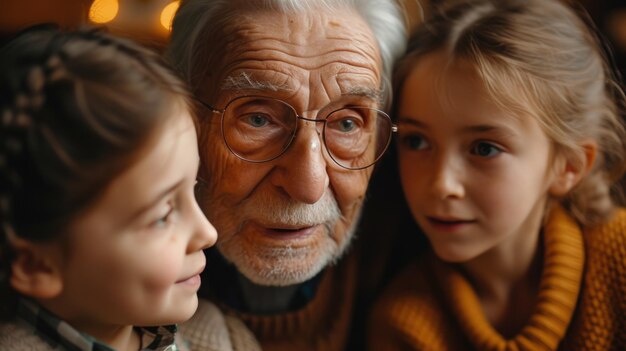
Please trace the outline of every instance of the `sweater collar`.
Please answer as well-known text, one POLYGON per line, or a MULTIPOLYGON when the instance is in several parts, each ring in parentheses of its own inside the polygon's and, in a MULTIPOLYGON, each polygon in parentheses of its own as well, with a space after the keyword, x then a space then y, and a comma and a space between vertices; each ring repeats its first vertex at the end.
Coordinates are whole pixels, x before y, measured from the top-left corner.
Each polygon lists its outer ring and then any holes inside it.
POLYGON ((450 264, 436 260, 435 266, 453 313, 458 319, 460 325, 471 342, 478 349, 509 350, 526 349, 555 349, 564 336, 575 309, 580 289, 585 259, 582 233, 576 222, 560 207, 553 207, 543 231, 545 252, 537 302, 527 323, 516 336, 507 340, 491 326, 482 311, 478 296, 467 279, 450 264))
MULTIPOLYGON (((115 351, 113 348, 87 334, 81 332, 75 329, 70 325, 36 303, 26 298, 21 298, 18 303, 17 310, 17 317, 19 321, 28 327, 50 345, 56 349, 58 347, 63 350, 74 351, 115 351)), ((143 346, 140 351, 175 351, 179 350, 174 341, 174 336, 177 330, 177 325, 166 325, 168 326, 136 328, 141 336, 143 346)))

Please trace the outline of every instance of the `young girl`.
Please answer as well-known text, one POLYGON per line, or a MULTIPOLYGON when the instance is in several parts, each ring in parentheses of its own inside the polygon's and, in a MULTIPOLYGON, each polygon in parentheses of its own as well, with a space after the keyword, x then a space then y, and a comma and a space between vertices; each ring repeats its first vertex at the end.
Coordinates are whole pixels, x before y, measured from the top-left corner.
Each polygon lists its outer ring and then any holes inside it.
POLYGON ((175 324, 192 317, 198 303, 196 293, 200 284, 199 274, 206 266, 202 250, 216 242, 216 232, 195 203, 194 192, 199 159, 190 102, 181 82, 154 54, 131 43, 93 30, 65 33, 49 28, 38 28, 25 32, 0 51, 0 259, 1 312, 6 322, 0 325, 0 350, 180 350, 174 341, 175 324))
POLYGON ((415 33, 410 43, 408 56, 398 66, 399 99, 396 113, 399 131, 398 153, 401 181, 411 212, 430 241, 431 250, 398 277, 376 307, 371 323, 370 348, 374 350, 626 350, 626 210, 618 207, 619 179, 624 173, 626 152, 624 127, 618 112, 623 100, 594 37, 573 11, 557 0, 479 0, 448 3, 415 33))

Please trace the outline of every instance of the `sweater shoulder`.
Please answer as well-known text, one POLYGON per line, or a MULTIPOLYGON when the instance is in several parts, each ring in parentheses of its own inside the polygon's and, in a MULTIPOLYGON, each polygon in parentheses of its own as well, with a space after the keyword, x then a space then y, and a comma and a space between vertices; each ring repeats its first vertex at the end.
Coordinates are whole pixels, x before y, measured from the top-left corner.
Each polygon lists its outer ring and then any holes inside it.
POLYGON ((179 326, 180 337, 191 351, 238 351, 242 350, 251 351, 261 350, 260 345, 253 334, 242 321, 235 317, 224 313, 214 304, 207 300, 199 299, 199 304, 195 314, 191 319, 179 326))
MULTIPOLYGON (((587 249, 587 254, 589 259, 595 259, 608 260, 612 262, 611 266, 617 265, 626 268, 626 208, 619 208, 608 222, 591 227, 585 229, 585 238, 587 249)), ((626 270, 619 273, 626 274, 626 270)))
POLYGON ((388 288, 377 302, 369 321, 369 350, 387 350, 426 349, 447 350, 455 348, 458 336, 452 325, 452 321, 448 316, 442 290, 430 260, 434 255, 425 254, 418 262, 410 265, 394 279, 388 288))
MULTIPOLYGON (((610 308, 615 312, 617 307, 623 311, 617 314, 621 320, 626 314, 626 285, 623 280, 626 275, 626 209, 618 209, 611 220, 603 224, 588 228, 584 232, 585 242, 585 271, 583 293, 585 300, 593 304, 611 301, 615 305, 610 308)), ((607 315, 611 313, 607 310, 607 315)))
POLYGON ((384 304, 386 309, 393 305, 412 306, 416 304, 420 304, 420 300, 427 299, 432 292, 434 282, 429 278, 428 273, 429 269, 426 260, 422 259, 410 264, 394 277, 383 293, 378 301, 378 305, 384 304))
POLYGON ((436 280, 429 275, 430 267, 426 264, 425 260, 421 260, 408 266, 394 278, 390 284, 375 304, 371 318, 376 323, 383 323, 394 329, 403 329, 408 325, 420 324, 438 317, 440 314, 436 280))
POLYGON ((7 322, 5 323, 0 323, 0 350, 25 351, 61 351, 61 349, 52 347, 38 336, 34 334, 32 330, 18 323, 7 322))
POLYGON ((626 275, 626 209, 619 209, 609 221, 603 224, 584 229, 586 259, 585 257, 585 271, 580 300, 565 343, 564 349, 597 350, 624 350, 626 345, 626 285, 623 280, 626 275))

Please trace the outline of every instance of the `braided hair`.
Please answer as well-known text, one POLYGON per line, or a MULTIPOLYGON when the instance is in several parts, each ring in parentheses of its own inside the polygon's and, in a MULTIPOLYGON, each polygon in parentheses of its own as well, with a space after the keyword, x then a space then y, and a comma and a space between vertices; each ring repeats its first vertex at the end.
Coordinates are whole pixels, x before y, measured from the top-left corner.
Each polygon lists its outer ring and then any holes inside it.
POLYGON ((48 25, 33 27, 21 33, 0 50, 0 302, 0 319, 9 319, 15 314, 12 310, 17 293, 10 288, 12 253, 9 237, 14 236, 35 242, 47 242, 61 238, 65 227, 87 206, 96 200, 110 182, 133 161, 133 157, 152 134, 171 115, 174 106, 191 107, 187 91, 176 75, 163 62, 158 55, 127 40, 111 36, 98 29, 83 29, 71 32, 64 32, 48 25))

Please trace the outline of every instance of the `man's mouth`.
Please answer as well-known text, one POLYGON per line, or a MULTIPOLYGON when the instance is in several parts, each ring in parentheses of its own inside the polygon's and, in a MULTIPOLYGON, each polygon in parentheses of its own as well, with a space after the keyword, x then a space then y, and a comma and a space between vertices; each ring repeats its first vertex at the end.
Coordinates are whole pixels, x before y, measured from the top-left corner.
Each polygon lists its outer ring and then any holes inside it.
POLYGON ((307 237, 315 233, 316 230, 318 229, 320 225, 303 225, 291 226, 271 225, 266 226, 257 226, 265 234, 271 237, 281 239, 295 239, 300 238, 307 237))
POLYGON ((287 234, 294 233, 298 233, 302 232, 303 233, 311 230, 317 226, 314 225, 312 226, 305 226, 294 228, 280 228, 282 227, 267 228, 268 230, 273 231, 279 233, 283 233, 287 234))
POLYGON ((312 227, 310 226, 302 226, 304 227, 292 228, 269 228, 267 229, 279 232, 284 232, 288 233, 289 232, 293 232, 303 230, 305 230, 312 227))

